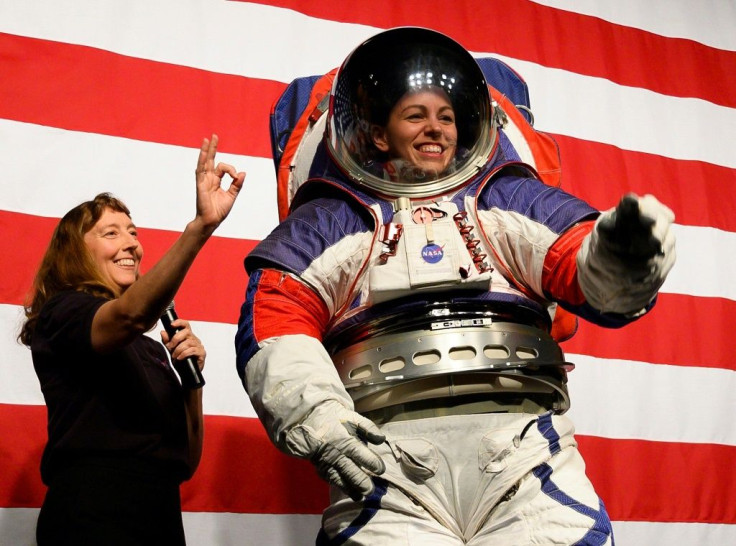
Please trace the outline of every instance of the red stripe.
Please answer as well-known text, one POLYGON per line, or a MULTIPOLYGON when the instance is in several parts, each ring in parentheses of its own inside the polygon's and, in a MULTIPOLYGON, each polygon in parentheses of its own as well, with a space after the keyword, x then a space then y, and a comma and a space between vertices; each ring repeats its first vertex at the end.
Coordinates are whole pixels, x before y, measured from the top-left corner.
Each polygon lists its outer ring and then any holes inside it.
MULTIPOLYGON (((211 238, 200 252, 176 295, 176 304, 179 316, 193 320, 236 324, 244 297, 248 278, 243 266, 243 259, 254 247, 257 241, 215 237, 211 238)), ((138 232, 145 242, 147 268, 152 267, 179 235, 179 233, 145 229, 138 232)))
POLYGON ((0 460, 3 466, 2 477, 0 481, 0 507, 40 507, 45 489, 40 477, 40 466, 41 456, 47 439, 46 430, 47 415, 45 406, 35 406, 0 404, 0 460))
MULTIPOLYGON (((730 332, 723 326, 731 323, 736 315, 736 302, 720 298, 703 298, 685 295, 661 294, 657 304, 651 313, 621 330, 612 330, 598 327, 580 320, 579 332, 562 346, 566 352, 592 355, 603 358, 622 359, 677 365, 736 369, 731 353, 730 332)), ((213 237, 198 256, 176 297, 179 315, 190 320, 236 324, 244 297, 247 277, 241 262, 254 245, 255 241, 213 237)), ((0 289, 0 303, 21 305, 57 220, 9 212, 0 211, 0 255, 14 257, 15 267, 7 268, 0 289)), ((140 228, 140 238, 145 250, 144 267, 151 267, 179 235, 175 232, 140 228)))
MULTIPOLYGON (((580 449, 587 462, 587 473, 606 505, 611 517, 616 520, 674 522, 672 521, 736 524, 736 474, 722 471, 731 467, 736 454, 736 447, 708 444, 688 444, 578 436, 580 449)), ((327 504, 327 486, 317 478, 310 463, 283 455, 271 445, 258 421, 254 419, 206 416, 205 444, 202 462, 193 479, 182 487, 183 510, 188 511, 250 513, 319 513, 327 504)), ((0 507, 39 507, 45 491, 39 477, 40 456, 45 440, 45 407, 0 404, 0 460, 4 461, 3 478, 0 482, 0 507)))
POLYGON ((586 462, 588 475, 605 504, 610 517, 617 521, 691 522, 725 524, 736 524, 736 475, 733 471, 736 447, 713 444, 694 444, 613 439, 588 436, 577 436, 580 450, 586 462))
POLYGON ((561 345, 565 352, 590 355, 601 358, 630 360, 671 365, 691 366, 736 370, 736 363, 733 357, 733 335, 725 325, 732 324, 736 311, 736 301, 719 298, 703 298, 673 294, 660 294, 653 310, 647 315, 621 329, 605 329, 579 319, 579 329, 575 336, 561 345))
MULTIPOLYGON (((219 322, 233 324, 237 323, 240 305, 244 297, 247 278, 242 261, 255 245, 256 241, 213 236, 200 252, 185 279, 176 297, 177 309, 180 316, 189 320, 219 322)), ((0 285, 0 303, 22 305, 32 285, 34 276, 58 219, 32 216, 0 210, 0 254, 13 258, 14 263, 0 285)), ((142 269, 144 272, 154 264, 179 236, 179 232, 139 228, 139 234, 145 253, 142 269)))
MULTIPOLYGON (((0 55, 13 78, 0 78, 0 117, 54 127, 197 148, 203 136, 217 130, 221 141, 221 151, 259 157, 271 157, 268 122, 271 105, 285 88, 284 83, 212 73, 201 70, 132 58, 90 48, 15 36, 0 33, 0 55)), ((673 209, 680 224, 709 226, 736 232, 736 219, 731 201, 723 198, 723 188, 736 186, 736 170, 702 162, 677 160, 651 154, 627 151, 608 145, 555 134, 560 146, 563 168, 562 187, 604 210, 614 205, 624 192, 652 193, 673 209)))
POLYGON ((562 167, 562 188, 602 210, 613 207, 624 193, 632 191, 640 195, 651 193, 675 212, 677 224, 685 225, 708 226, 736 233, 736 217, 733 200, 724 198, 736 189, 736 170, 699 161, 678 160, 652 154, 623 150, 614 146, 583 140, 561 135, 553 135, 559 144, 562 167))
POLYGON ((571 228, 555 241, 545 256, 542 277, 542 288, 545 294, 549 294, 556 299, 564 299, 574 305, 581 305, 586 300, 577 280, 577 268, 576 257, 581 247, 583 241, 593 230, 595 224, 592 220, 579 223, 571 228))
MULTIPOLYGON (((271 443, 257 419, 205 416, 205 441, 202 460, 194 477, 182 486, 182 502, 184 511, 293 514, 319 514, 328 503, 328 486, 317 477, 311 464, 282 454, 271 443)), ((40 459, 46 440, 46 406, 35 406, 0 404, 0 458, 3 462, 3 473, 0 482, 0 507, 40 507, 46 490, 40 479, 40 459)))
POLYGON ((598 18, 545 6, 525 0, 472 0, 461 3, 433 3, 431 9, 421 0, 358 0, 351 2, 314 2, 310 0, 264 0, 259 3, 292 9, 313 17, 385 28, 406 25, 433 28, 454 38, 470 51, 503 55, 587 75, 605 78, 624 85, 645 88, 668 95, 699 98, 732 108, 736 105, 736 53, 707 46, 691 40, 665 37, 649 32, 608 22, 598 18))
POLYGON ((271 105, 286 87, 283 83, 211 72, 193 68, 129 57, 89 47, 61 43, 0 33, 0 52, 4 74, 13 76, 0 78, 0 117, 8 119, 61 128, 197 148, 203 136, 218 133, 221 152, 271 157, 268 122, 271 105))
POLYGON ((194 477, 182 487, 183 511, 289 514, 319 514, 328 504, 328 485, 318 477, 311 463, 283 454, 275 448, 268 438, 260 422, 255 419, 215 416, 205 416, 205 442, 201 463, 194 477))

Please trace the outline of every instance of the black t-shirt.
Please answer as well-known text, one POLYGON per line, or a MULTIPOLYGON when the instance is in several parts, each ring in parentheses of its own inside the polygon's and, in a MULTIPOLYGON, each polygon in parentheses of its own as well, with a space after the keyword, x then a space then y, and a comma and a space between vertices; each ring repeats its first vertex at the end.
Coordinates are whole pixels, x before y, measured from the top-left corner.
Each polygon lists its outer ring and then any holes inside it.
POLYGON ((31 347, 34 366, 48 408, 48 441, 41 461, 41 477, 47 485, 59 468, 90 458, 121 457, 160 464, 178 481, 189 478, 192 472, 188 462, 188 441, 184 397, 177 378, 171 368, 164 346, 143 334, 123 348, 107 354, 95 353, 91 346, 91 324, 96 311, 107 300, 77 291, 66 291, 53 296, 42 309, 33 335, 31 347))

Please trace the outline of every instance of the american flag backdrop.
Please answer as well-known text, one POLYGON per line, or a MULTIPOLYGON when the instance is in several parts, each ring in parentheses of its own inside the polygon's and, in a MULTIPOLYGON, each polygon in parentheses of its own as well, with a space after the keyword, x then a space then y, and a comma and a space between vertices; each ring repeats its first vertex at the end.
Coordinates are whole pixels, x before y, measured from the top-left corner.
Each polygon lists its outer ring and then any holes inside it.
POLYGON ((537 129, 551 133, 560 144, 564 187, 603 210, 613 206, 624 192, 652 193, 675 211, 678 260, 651 314, 623 330, 606 330, 584 323, 563 348, 577 367, 570 375, 571 415, 589 475, 614 521, 617 545, 736 545, 736 363, 736 9, 734 0, 456 0, 448 3, 411 0, 264 0, 258 3, 229 0, 0 0, 0 355, 0 546, 34 545, 35 520, 44 495, 38 464, 46 438, 46 411, 28 349, 16 342, 25 297, 54 225, 65 211, 103 191, 113 192, 129 205, 145 250, 144 270, 155 262, 194 214, 194 171, 200 139, 216 131, 221 141, 219 158, 247 172, 245 187, 234 209, 200 255, 176 298, 179 315, 192 321, 208 352, 204 398, 206 425, 203 461, 194 478, 182 487, 185 528, 190 546, 313 544, 328 491, 306 462, 284 456, 269 443, 236 375, 233 336, 246 282, 241 260, 277 223, 276 190, 267 123, 272 103, 294 77, 324 73, 337 66, 358 43, 382 29, 405 25, 426 26, 450 35, 477 56, 495 56, 509 63, 528 83, 537 129))

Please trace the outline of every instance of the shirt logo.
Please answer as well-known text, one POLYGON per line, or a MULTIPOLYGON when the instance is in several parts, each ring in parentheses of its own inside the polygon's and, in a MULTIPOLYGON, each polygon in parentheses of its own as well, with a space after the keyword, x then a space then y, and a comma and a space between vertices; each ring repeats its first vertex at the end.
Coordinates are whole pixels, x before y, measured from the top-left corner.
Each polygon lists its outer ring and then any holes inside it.
POLYGON ((421 253, 422 259, 426 262, 431 264, 435 264, 442 260, 444 253, 442 247, 436 244, 428 244, 422 248, 421 253))

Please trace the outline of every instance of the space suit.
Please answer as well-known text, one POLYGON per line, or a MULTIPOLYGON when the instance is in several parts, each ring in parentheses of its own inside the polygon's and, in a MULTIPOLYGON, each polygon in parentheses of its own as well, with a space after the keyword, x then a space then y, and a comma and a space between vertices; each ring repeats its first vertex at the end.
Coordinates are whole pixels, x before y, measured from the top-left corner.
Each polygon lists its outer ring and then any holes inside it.
POLYGON ((625 196, 617 207, 602 214, 582 200, 540 181, 533 169, 523 162, 498 120, 482 73, 468 52, 448 37, 427 29, 401 28, 383 32, 360 45, 341 66, 334 83, 325 133, 312 161, 309 180, 297 191, 288 216, 245 258, 249 281, 236 336, 237 368, 254 407, 275 445, 286 453, 311 460, 321 476, 332 484, 331 505, 324 513, 318 544, 521 544, 612 544, 612 528, 604 507, 585 474, 568 410, 567 373, 572 369, 551 332, 554 316, 563 310, 605 327, 621 327, 648 312, 674 260, 673 214, 653 197, 625 196), (422 140, 402 156, 396 144, 381 146, 402 96, 412 99, 398 119, 422 140))

